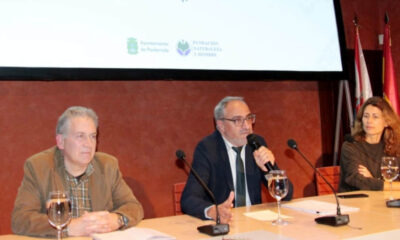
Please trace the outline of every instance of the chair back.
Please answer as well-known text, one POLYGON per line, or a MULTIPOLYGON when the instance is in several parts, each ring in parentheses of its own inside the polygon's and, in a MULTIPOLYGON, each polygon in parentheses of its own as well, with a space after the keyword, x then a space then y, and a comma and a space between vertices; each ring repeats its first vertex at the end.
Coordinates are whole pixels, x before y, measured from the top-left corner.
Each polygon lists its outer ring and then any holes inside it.
MULTIPOLYGON (((319 171, 332 186, 335 190, 337 192, 339 187, 340 177, 340 166, 331 166, 327 167, 321 167, 317 168, 319 171)), ((318 173, 315 173, 316 179, 316 183, 317 191, 318 195, 322 195, 331 194, 333 193, 329 186, 328 185, 322 178, 318 173)))
POLYGON ((180 201, 183 190, 186 184, 186 182, 181 182, 179 183, 175 183, 173 186, 173 193, 174 209, 174 213, 175 215, 179 215, 183 214, 181 210, 181 208, 180 201))

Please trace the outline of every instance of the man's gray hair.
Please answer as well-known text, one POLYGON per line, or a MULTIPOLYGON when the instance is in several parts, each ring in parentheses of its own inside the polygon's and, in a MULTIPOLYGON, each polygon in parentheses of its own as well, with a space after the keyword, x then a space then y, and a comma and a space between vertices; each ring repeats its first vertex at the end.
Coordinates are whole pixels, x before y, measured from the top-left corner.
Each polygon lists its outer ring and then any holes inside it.
POLYGON ((214 112, 214 116, 215 120, 218 120, 224 118, 224 111, 226 106, 228 102, 233 101, 240 101, 244 103, 245 103, 244 99, 243 97, 235 96, 228 96, 224 98, 215 106, 214 112))
POLYGON ((92 119, 95 124, 96 128, 98 127, 98 117, 97 115, 92 109, 80 106, 72 106, 65 110, 64 112, 59 118, 57 123, 56 130, 56 134, 60 134, 65 135, 68 129, 69 125, 69 120, 74 117, 87 117, 91 119, 92 119))

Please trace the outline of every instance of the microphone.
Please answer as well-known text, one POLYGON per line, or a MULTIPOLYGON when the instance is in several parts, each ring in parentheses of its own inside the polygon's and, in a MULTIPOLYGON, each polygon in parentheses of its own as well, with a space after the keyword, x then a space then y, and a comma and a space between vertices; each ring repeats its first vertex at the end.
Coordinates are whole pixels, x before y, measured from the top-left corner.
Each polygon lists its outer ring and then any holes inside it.
MULTIPOLYGON (((254 151, 255 151, 262 146, 258 140, 255 134, 250 134, 246 136, 248 144, 249 145, 250 145, 254 153, 254 151)), ((267 161, 269 162, 265 163, 265 167, 266 167, 268 171, 274 170, 278 170, 271 164, 271 162, 267 161)))
POLYGON ((336 191, 335 190, 332 186, 320 172, 317 168, 312 165, 312 164, 298 148, 296 141, 292 139, 289 139, 287 143, 289 147, 297 151, 302 157, 321 177, 327 184, 330 187, 334 194, 336 199, 337 209, 337 214, 333 216, 322 216, 315 219, 316 223, 323 224, 332 226, 336 226, 347 225, 349 222, 349 215, 347 214, 342 215, 341 212, 339 202, 336 191))
POLYGON ((214 195, 212 192, 201 178, 197 172, 193 169, 192 165, 187 162, 186 159, 185 153, 181 150, 177 150, 176 153, 177 158, 183 161, 191 170, 193 174, 201 185, 206 191, 207 193, 211 198, 216 207, 216 223, 214 226, 213 224, 200 226, 197 228, 199 232, 207 234, 213 236, 224 235, 228 233, 229 233, 229 225, 227 224, 221 224, 220 221, 220 217, 216 200, 214 195))

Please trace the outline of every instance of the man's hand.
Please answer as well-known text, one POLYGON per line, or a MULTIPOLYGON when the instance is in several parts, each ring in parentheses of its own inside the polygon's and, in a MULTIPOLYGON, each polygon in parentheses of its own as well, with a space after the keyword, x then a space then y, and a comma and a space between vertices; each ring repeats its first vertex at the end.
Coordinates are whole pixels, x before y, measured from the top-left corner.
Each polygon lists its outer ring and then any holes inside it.
POLYGON ((119 223, 118 221, 119 215, 115 213, 111 213, 107 211, 100 211, 96 212, 85 212, 82 216, 78 218, 72 219, 68 227, 68 236, 88 236, 94 233, 104 233, 113 231, 119 229, 119 223))
MULTIPOLYGON (((226 224, 230 222, 233 216, 232 211, 231 213, 231 208, 233 208, 234 193, 231 190, 230 194, 226 200, 222 203, 218 205, 218 209, 220 217, 220 221, 222 224, 226 224)), ((207 215, 213 219, 216 220, 216 209, 215 205, 208 210, 207 215)))
POLYGON ((264 171, 267 172, 268 170, 265 166, 266 163, 270 161, 273 166, 275 163, 275 159, 273 153, 269 149, 264 146, 262 146, 255 151, 254 151, 253 155, 258 166, 260 168, 264 171))

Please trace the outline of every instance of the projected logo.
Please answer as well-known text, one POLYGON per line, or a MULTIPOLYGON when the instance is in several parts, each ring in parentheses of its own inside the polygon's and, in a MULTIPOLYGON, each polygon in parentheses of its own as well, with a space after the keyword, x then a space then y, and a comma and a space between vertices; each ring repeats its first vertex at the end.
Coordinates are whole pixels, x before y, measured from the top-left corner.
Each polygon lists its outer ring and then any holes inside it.
POLYGON ((190 52, 191 51, 190 48, 189 43, 183 40, 182 40, 178 42, 177 47, 177 52, 182 56, 187 56, 190 52))
POLYGON ((138 53, 138 44, 136 39, 134 38, 128 38, 127 42, 127 46, 128 54, 135 55, 138 53))

